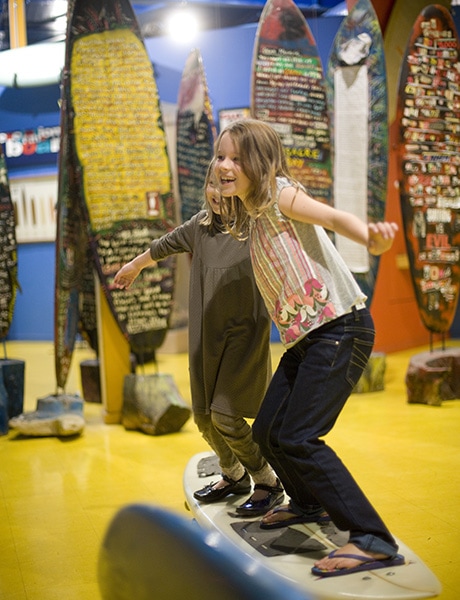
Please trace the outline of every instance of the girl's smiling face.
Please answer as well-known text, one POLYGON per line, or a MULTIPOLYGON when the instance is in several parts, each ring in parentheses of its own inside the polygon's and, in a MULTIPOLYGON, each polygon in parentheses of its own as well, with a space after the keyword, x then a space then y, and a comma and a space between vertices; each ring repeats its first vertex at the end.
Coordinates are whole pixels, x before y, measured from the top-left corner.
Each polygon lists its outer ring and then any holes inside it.
POLYGON ((215 214, 220 214, 220 202, 221 194, 217 184, 215 176, 210 177, 205 189, 206 198, 207 202, 215 214))
POLYGON ((226 197, 237 196, 243 201, 250 187, 250 181, 244 172, 240 162, 238 150, 229 133, 224 133, 221 138, 216 154, 215 161, 214 172, 218 180, 221 194, 226 197))

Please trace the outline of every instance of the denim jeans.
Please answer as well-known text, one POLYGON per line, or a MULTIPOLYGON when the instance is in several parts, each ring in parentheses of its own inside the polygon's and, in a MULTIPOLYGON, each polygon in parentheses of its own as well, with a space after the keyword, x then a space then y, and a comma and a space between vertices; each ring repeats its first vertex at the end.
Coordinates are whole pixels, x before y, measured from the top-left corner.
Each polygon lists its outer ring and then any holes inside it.
POLYGON ((289 496, 295 512, 314 513, 324 507, 339 530, 351 532, 349 540, 361 549, 393 556, 397 550, 397 544, 379 516, 335 452, 322 439, 332 428, 366 365, 372 350, 375 333, 372 318, 368 310, 364 309, 353 311, 321 326, 285 352, 275 373, 253 427, 253 434, 263 453, 276 472, 289 496))

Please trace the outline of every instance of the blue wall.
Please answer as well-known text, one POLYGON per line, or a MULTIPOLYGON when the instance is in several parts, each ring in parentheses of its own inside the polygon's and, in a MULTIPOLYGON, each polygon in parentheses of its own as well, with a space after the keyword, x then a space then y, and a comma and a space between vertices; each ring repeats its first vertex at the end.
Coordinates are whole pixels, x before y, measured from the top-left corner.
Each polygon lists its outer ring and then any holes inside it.
POLYGON ((54 339, 54 263, 55 247, 54 243, 39 243, 35 244, 19 244, 18 249, 18 277, 22 291, 17 293, 14 314, 9 333, 8 339, 37 341, 54 339))

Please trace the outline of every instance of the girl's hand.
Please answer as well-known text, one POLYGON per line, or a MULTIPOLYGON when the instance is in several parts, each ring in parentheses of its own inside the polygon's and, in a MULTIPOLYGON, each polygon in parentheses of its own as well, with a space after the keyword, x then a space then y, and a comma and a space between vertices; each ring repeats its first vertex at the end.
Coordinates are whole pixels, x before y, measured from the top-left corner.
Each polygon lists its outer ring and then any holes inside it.
POLYGON ((129 289, 141 271, 142 270, 135 266, 134 261, 131 261, 123 266, 116 274, 112 284, 119 289, 129 289))
POLYGON ((113 285, 117 288, 122 289, 129 289, 142 270, 145 268, 155 266, 156 262, 151 257, 150 250, 146 250, 145 252, 139 255, 129 262, 127 263, 117 272, 113 281, 113 285))
POLYGON ((368 249, 370 253, 377 256, 385 252, 391 248, 393 241, 398 230, 398 224, 391 222, 380 222, 376 223, 368 223, 368 230, 369 237, 368 242, 368 249))

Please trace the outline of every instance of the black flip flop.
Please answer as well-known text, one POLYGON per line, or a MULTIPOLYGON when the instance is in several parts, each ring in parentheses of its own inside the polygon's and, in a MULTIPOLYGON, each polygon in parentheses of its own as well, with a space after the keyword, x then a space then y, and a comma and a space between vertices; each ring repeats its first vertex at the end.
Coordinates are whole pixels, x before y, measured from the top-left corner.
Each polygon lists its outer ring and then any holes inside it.
POLYGON ((339 568, 329 571, 313 566, 311 570, 314 575, 321 577, 332 577, 350 574, 358 572, 369 571, 403 565, 405 564, 405 560, 402 555, 398 554, 391 558, 381 559, 367 558, 363 556, 352 554, 337 554, 337 550, 334 550, 327 556, 331 558, 348 558, 361 561, 360 564, 354 567, 346 568, 339 568))
MULTIPOLYGON (((295 524, 312 523, 326 523, 331 521, 330 515, 318 516, 296 515, 291 518, 271 523, 260 522, 260 528, 266 530, 271 530, 288 527, 295 524)), ((280 513, 278 512, 294 514, 291 508, 287 507, 278 507, 273 509, 273 514, 280 513)))

